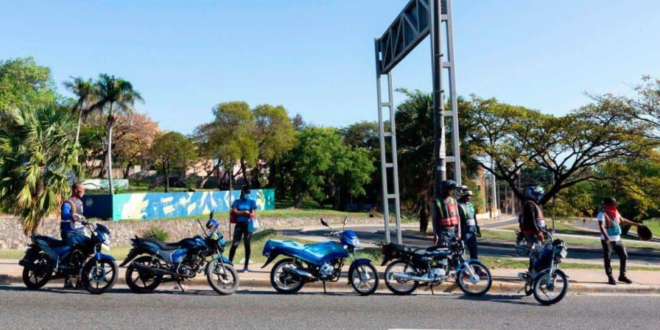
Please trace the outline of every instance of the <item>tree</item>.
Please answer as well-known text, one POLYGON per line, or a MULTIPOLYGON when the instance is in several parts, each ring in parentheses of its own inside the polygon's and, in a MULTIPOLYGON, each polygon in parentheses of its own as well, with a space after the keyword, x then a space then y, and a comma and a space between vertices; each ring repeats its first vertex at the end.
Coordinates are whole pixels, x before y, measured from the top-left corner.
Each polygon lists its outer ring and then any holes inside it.
POLYGON ((154 140, 150 152, 151 158, 155 166, 160 167, 165 177, 166 187, 164 192, 169 192, 169 181, 172 168, 181 168, 185 169, 189 164, 189 162, 195 159, 196 153, 192 141, 176 131, 163 134, 159 134, 154 140))
POLYGON ((117 115, 116 134, 113 144, 114 155, 124 166, 124 178, 128 177, 130 168, 134 165, 139 164, 148 153, 155 138, 159 132, 158 123, 154 121, 146 114, 135 114, 131 116, 121 115, 117 115))
POLYGON ((630 115, 632 119, 643 125, 647 126, 650 130, 648 137, 656 140, 660 140, 660 79, 654 79, 649 76, 644 76, 641 83, 636 86, 637 97, 628 98, 626 97, 615 97, 610 94, 598 97, 596 97, 597 102, 604 102, 617 103, 622 100, 627 107, 623 108, 626 113, 630 115))
POLYGON ((7 116, 4 112, 10 109, 32 109, 38 107, 43 107, 51 104, 56 100, 55 85, 52 80, 50 69, 37 64, 32 57, 26 58, 18 58, 5 61, 0 61, 0 126, 4 120, 3 118, 7 116))
POLYGON ((621 106, 620 101, 604 100, 590 104, 561 117, 546 115, 534 110, 502 103, 494 99, 483 99, 473 96, 471 100, 470 111, 463 113, 463 120, 473 123, 473 129, 467 132, 467 142, 472 143, 479 156, 477 160, 482 167, 500 180, 507 182, 518 199, 524 199, 524 187, 517 186, 521 171, 537 166, 550 173, 552 179, 540 204, 545 204, 561 191, 581 182, 612 179, 594 171, 594 167, 611 160, 633 160, 643 156, 652 144, 642 137, 644 128, 631 122, 619 110, 621 106))
POLYGON ((85 80, 80 77, 71 77, 71 81, 64 82, 65 89, 66 88, 76 95, 77 99, 72 110, 78 115, 78 121, 75 142, 79 143, 80 131, 84 117, 89 114, 90 107, 95 100, 94 83, 91 79, 85 80))
POLYGON ((0 128, 0 207, 3 211, 16 215, 21 219, 24 232, 34 234, 46 216, 56 210, 62 199, 70 191, 68 179, 80 169, 77 162, 78 147, 73 138, 76 125, 68 111, 52 102, 49 106, 33 109, 7 109, 8 120, 4 128, 0 128))
POLYGON ((95 83, 94 90, 96 101, 90 108, 90 112, 98 111, 103 113, 107 116, 106 125, 107 141, 106 152, 108 175, 110 194, 114 194, 114 185, 112 179, 112 137, 113 129, 116 123, 116 114, 132 115, 135 111, 134 106, 136 101, 145 102, 140 93, 133 89, 132 84, 125 80, 104 74, 100 74, 97 82, 95 83))
MULTIPOLYGON (((255 119, 253 130, 253 136, 258 148, 258 160, 267 164, 271 171, 275 171, 276 160, 280 159, 282 155, 292 149, 295 144, 295 128, 288 116, 286 109, 282 106, 273 106, 266 104, 255 107, 252 112, 255 119)), ((253 186, 257 187, 261 187, 260 179, 261 171, 261 167, 258 162, 255 167, 255 173, 253 182, 253 186)))

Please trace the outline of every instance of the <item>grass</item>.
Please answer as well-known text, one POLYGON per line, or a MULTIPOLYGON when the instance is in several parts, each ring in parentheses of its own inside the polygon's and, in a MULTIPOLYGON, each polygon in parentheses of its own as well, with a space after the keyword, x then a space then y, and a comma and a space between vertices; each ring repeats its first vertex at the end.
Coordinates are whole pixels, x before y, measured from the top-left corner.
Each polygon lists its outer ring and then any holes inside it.
MULTIPOLYGON (((273 210, 257 211, 257 218, 315 218, 328 217, 339 218, 348 217, 349 219, 354 218, 369 218, 369 213, 365 212, 347 212, 328 209, 277 209, 273 210)), ((207 219, 209 214, 195 216, 166 218, 156 219, 157 220, 188 220, 207 219)), ((214 218, 227 220, 229 216, 228 212, 215 213, 214 218)), ((124 219, 120 221, 144 221, 141 219, 124 219)))

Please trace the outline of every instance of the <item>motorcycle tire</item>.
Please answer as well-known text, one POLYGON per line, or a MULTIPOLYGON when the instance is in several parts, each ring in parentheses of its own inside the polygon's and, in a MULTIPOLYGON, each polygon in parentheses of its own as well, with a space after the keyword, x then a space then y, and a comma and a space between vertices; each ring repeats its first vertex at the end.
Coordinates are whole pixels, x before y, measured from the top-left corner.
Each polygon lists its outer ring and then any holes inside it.
POLYGON ((239 285, 239 279, 237 271, 229 264, 225 263, 221 265, 218 264, 217 260, 213 260, 207 264, 206 270, 207 280, 210 286, 220 295, 231 295, 236 291, 239 285), (216 272, 216 268, 222 267, 224 271, 216 272), (226 284, 230 283, 230 285, 226 284))
POLYGON ((23 282, 28 289, 34 290, 39 289, 46 285, 50 280, 52 276, 52 271, 48 270, 43 270, 36 264, 42 260, 43 260, 42 265, 45 261, 45 259, 39 257, 42 255, 45 257, 45 253, 39 253, 41 254, 31 257, 32 265, 23 268, 22 277, 23 282))
POLYGON ((126 268, 125 279, 127 285, 132 292, 140 294, 153 292, 162 283, 163 275, 161 274, 157 274, 152 272, 148 273, 138 271, 134 264, 139 263, 153 267, 153 265, 159 261, 152 262, 152 256, 144 256, 136 259, 126 268), (147 281, 154 281, 148 285, 147 281), (141 281, 143 285, 140 285, 138 281, 141 281), (134 278, 134 274, 136 274, 137 278, 134 278))
POLYGON ((384 280, 387 287, 391 292, 397 295, 409 295, 413 293, 417 289, 419 285, 419 281, 406 281, 413 283, 409 289, 402 290, 396 287, 393 282, 397 282, 401 284, 398 280, 392 279, 391 277, 394 267, 403 265, 405 269, 409 269, 415 274, 417 274, 417 270, 413 266, 408 264, 405 260, 398 260, 391 263, 386 269, 384 276, 384 280))
POLYGON ((561 281, 562 287, 561 291, 557 297, 550 299, 545 299, 542 295, 542 290, 541 286, 545 285, 545 278, 548 276, 549 270, 544 271, 539 274, 536 278, 533 285, 533 293, 536 300, 541 304, 546 306, 555 304, 562 300, 566 294, 568 289, 569 284, 566 274, 561 270, 557 269, 555 272, 555 282, 561 281))
POLYGON ((116 282, 118 277, 118 265, 112 260, 101 260, 97 261, 92 259, 87 262, 83 268, 82 281, 88 292, 92 294, 102 294, 110 290, 116 282), (102 272, 102 277, 97 277, 98 273, 92 274, 94 272, 102 272), (105 283, 101 286, 98 284, 105 283), (98 263, 99 268, 96 267, 98 263))
POLYGON ((280 293, 287 294, 294 294, 301 290, 305 283, 302 279, 295 280, 292 276, 284 274, 277 274, 278 271, 286 265, 291 265, 297 267, 301 264, 295 264, 293 259, 288 258, 280 261, 274 265, 271 271, 270 278, 271 284, 276 291, 280 293), (277 280, 281 280, 284 275, 295 284, 291 287, 283 287, 278 284, 277 280))
POLYGON ((348 276, 350 280, 351 284, 355 291, 364 296, 370 295, 374 293, 377 289, 379 281, 378 277, 378 273, 376 269, 373 264, 368 264, 360 265, 352 268, 348 276), (366 291, 362 284, 363 284, 361 272, 372 273, 375 280, 373 286, 369 286, 367 283, 366 291), (357 284, 355 281, 359 280, 357 284))
POLYGON ((482 274, 477 274, 480 278, 483 276, 487 276, 487 280, 485 288, 481 290, 476 292, 468 290, 468 283, 464 282, 464 275, 467 270, 463 269, 456 274, 456 281, 461 289, 466 295, 471 296, 482 296, 486 294, 490 289, 492 285, 492 278, 491 274, 489 270, 483 263, 476 261, 473 262, 469 264, 475 266, 481 269, 485 274, 481 275, 482 274))

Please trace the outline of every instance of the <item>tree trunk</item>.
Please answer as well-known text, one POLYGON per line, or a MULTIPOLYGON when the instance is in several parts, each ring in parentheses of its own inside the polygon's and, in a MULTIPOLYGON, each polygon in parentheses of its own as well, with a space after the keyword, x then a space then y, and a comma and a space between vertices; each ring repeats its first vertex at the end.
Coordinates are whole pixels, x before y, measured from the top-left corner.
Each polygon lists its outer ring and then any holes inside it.
POLYGON ((132 162, 129 161, 127 164, 127 165, 124 172, 124 179, 128 179, 129 175, 130 169, 133 165, 132 162))
POLYGON ((303 197, 304 197, 303 194, 300 194, 296 199, 295 203, 294 204, 294 208, 298 209, 302 205, 303 197))
POLYGON ((250 184, 250 181, 247 172, 246 168, 245 159, 243 158, 241 158, 240 162, 241 170, 243 177, 247 184, 250 184))
POLYGON ((77 128, 75 141, 77 145, 79 143, 79 139, 81 128, 82 120, 82 116, 83 112, 80 108, 79 115, 77 128))
POLYGON ((422 200, 421 203, 422 203, 419 216, 420 216, 420 232, 424 233, 427 231, 428 227, 429 219, 429 215, 428 204, 426 200, 422 200))
POLYGON ((108 135, 107 158, 107 166, 109 185, 110 194, 113 195, 115 193, 113 180, 112 165, 112 134, 114 123, 111 122, 109 126, 108 135))
POLYGON ((219 168, 221 166, 222 162, 218 161, 218 164, 213 167, 211 171, 207 173, 207 174, 202 180, 199 186, 200 189, 203 189, 204 186, 208 181, 214 174, 219 168))
POLYGON ((169 165, 165 161, 163 165, 163 170, 165 177, 165 191, 166 193, 169 192, 169 165))

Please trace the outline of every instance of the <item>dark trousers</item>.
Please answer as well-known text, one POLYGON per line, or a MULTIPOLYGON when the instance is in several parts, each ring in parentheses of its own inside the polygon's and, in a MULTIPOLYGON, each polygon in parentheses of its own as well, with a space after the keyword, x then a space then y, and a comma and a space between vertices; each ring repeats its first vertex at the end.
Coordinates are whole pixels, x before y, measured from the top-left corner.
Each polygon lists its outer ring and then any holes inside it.
MULTIPOLYGON (((475 232, 471 230, 466 231, 468 232, 463 233, 462 238, 469 252, 471 260, 472 259, 478 259, 477 237, 475 232)), ((476 227, 475 230, 476 232, 476 227)))
POLYGON ((236 250, 240 243, 242 237, 244 237, 245 257, 245 268, 248 268, 251 251, 251 246, 250 242, 252 234, 248 230, 248 226, 247 222, 243 223, 239 223, 235 224, 233 236, 231 249, 230 250, 229 259, 233 262, 234 257, 236 250))
POLYGON ((441 227, 437 229, 437 234, 439 237, 438 246, 444 247, 448 247, 450 245, 452 238, 456 238, 456 227, 441 227))
POLYGON ((602 239, 601 241, 603 249, 604 264, 606 273, 608 276, 612 276, 611 257, 612 251, 616 252, 619 257, 620 261, 620 276, 626 276, 626 264, 628 257, 625 247, 622 240, 616 242, 612 242, 608 243, 602 239))

